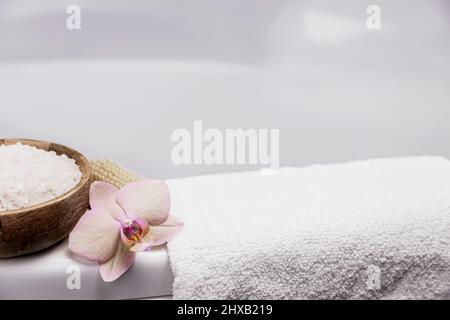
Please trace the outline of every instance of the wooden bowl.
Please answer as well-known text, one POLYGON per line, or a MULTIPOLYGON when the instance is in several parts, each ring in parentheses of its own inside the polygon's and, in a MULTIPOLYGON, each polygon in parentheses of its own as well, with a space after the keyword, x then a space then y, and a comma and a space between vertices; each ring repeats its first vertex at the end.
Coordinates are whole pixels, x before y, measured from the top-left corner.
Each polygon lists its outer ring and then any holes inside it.
POLYGON ((38 251, 53 245, 68 236, 68 235, 84 212, 88 209, 89 203, 89 190, 93 175, 89 161, 80 153, 70 148, 63 145, 41 141, 22 139, 0 139, 0 145, 8 145, 20 142, 24 144, 33 146, 48 151, 54 151, 58 154, 64 154, 73 159, 79 167, 82 173, 81 181, 71 190, 59 197, 41 204, 15 210, 7 211, 0 211, 0 258, 4 258, 22 255, 38 251))

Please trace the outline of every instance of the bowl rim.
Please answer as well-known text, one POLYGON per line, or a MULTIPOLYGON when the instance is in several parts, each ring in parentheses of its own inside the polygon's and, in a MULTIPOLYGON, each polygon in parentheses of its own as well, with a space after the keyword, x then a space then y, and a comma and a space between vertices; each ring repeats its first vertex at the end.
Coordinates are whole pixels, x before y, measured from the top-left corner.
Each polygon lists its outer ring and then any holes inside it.
MULTIPOLYGON (((65 193, 56 198, 49 200, 45 202, 26 207, 15 209, 14 210, 0 211, 0 217, 5 216, 14 215, 37 210, 50 206, 63 201, 67 199, 79 191, 84 185, 90 181, 93 173, 92 168, 89 161, 83 154, 76 150, 72 148, 62 144, 48 141, 33 139, 13 138, 0 138, 0 145, 5 145, 5 142, 12 142, 7 144, 8 145, 18 143, 18 142, 36 147, 34 143, 42 143, 59 146, 66 150, 71 152, 77 155, 80 160, 81 164, 86 168, 86 172, 82 172, 82 176, 78 184, 71 189, 65 193)), ((62 152, 71 159, 75 160, 65 152, 62 152)), ((78 165, 80 168, 81 166, 79 163, 78 165)))

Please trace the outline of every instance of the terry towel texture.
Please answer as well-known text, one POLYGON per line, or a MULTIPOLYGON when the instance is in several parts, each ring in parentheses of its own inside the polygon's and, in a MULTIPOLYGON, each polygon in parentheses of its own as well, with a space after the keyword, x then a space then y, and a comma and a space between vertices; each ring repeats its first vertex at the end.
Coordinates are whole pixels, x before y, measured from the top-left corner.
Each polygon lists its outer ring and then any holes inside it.
POLYGON ((256 172, 225 174, 181 179, 168 181, 174 212, 187 222, 183 233, 169 244, 169 253, 174 276, 173 294, 175 299, 376 299, 384 298, 407 299, 450 298, 450 161, 437 157, 415 157, 408 158, 371 160, 331 165, 318 165, 302 168, 282 168, 277 175, 263 176, 256 172))

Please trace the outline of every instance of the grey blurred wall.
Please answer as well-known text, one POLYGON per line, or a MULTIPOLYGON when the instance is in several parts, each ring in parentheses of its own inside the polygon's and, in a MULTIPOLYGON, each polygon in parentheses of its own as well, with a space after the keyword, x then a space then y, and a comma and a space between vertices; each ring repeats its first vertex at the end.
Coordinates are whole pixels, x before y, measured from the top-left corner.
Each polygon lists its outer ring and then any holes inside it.
POLYGON ((74 146, 92 158, 111 157, 144 174, 166 178, 217 172, 254 169, 254 166, 175 166, 170 160, 171 134, 177 128, 192 128, 194 120, 202 120, 206 128, 280 128, 280 160, 282 165, 301 165, 375 157, 434 154, 450 157, 450 36, 449 1, 260 1, 256 0, 222 1, 55 1, 0 0, 0 137, 27 137, 57 141, 74 146), (68 31, 65 26, 67 4, 78 4, 82 10, 82 30, 68 31), (381 7, 382 28, 378 31, 366 29, 366 7, 374 3, 381 7))

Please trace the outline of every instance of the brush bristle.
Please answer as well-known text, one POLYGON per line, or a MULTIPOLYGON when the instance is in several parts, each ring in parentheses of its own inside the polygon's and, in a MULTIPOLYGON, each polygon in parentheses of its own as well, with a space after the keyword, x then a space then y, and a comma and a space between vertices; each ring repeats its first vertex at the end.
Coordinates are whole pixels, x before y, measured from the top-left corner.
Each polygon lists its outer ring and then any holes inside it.
POLYGON ((136 181, 144 179, 143 178, 132 172, 126 169, 119 164, 111 160, 107 159, 103 159, 101 160, 95 160, 91 162, 94 174, 94 180, 99 181, 104 181, 109 183, 117 187, 117 188, 121 188, 125 185, 131 182, 136 181))

